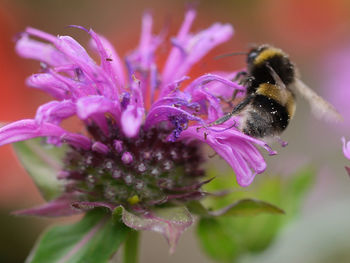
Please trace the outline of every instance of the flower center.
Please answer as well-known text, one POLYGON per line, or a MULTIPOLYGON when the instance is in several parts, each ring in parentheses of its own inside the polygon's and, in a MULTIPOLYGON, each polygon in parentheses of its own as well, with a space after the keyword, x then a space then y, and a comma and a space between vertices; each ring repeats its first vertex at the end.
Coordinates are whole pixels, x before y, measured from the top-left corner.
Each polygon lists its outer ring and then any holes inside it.
POLYGON ((167 139, 172 130, 163 123, 146 131, 142 127, 137 137, 128 139, 114 124, 109 123, 109 135, 104 134, 95 124, 88 125, 88 131, 98 143, 94 142, 92 151, 72 148, 67 154, 65 160, 65 171, 71 184, 67 184, 66 191, 79 192, 82 201, 100 201, 126 206, 139 205, 146 207, 173 201, 186 201, 200 198, 204 194, 199 190, 202 184, 200 180, 205 174, 200 167, 202 159, 197 144, 180 142, 171 142, 167 139))

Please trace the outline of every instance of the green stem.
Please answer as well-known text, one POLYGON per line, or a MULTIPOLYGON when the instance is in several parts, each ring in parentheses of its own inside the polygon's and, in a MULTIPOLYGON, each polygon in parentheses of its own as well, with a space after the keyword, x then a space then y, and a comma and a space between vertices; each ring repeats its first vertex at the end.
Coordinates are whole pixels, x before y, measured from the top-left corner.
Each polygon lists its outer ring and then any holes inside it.
POLYGON ((124 244, 124 250, 123 259, 123 263, 137 263, 138 261, 138 257, 139 237, 139 232, 134 230, 133 230, 129 232, 129 233, 124 244))

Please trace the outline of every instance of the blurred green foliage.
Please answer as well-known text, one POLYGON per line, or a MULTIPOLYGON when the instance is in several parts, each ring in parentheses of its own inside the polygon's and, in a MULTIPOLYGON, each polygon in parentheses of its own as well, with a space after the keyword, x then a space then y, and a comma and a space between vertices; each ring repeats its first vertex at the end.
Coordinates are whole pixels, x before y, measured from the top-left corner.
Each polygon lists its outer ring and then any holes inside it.
MULTIPOLYGON (((226 196, 214 199, 207 199, 205 205, 214 209, 222 208, 235 200, 248 197, 257 198, 276 205, 282 208, 287 213, 284 215, 278 215, 264 214, 251 217, 242 216, 209 218, 203 218, 198 221, 197 233, 202 247, 210 257, 218 261, 225 262, 236 262, 243 255, 251 253, 259 253, 269 246, 281 230, 289 221, 297 216, 303 203, 303 198, 313 184, 314 174, 313 169, 306 168, 296 174, 288 177, 275 176, 265 177, 261 180, 254 183, 252 188, 247 191, 237 190, 226 196)), ((237 185, 233 181, 233 177, 222 176, 212 181, 207 187, 207 191, 215 191, 233 188, 237 189, 237 185)))
POLYGON ((101 209, 95 209, 86 214, 82 220, 72 225, 56 226, 51 228, 42 235, 36 246, 27 260, 28 263, 37 263, 60 262, 75 263, 79 262, 84 263, 98 263, 109 262, 109 260, 114 254, 125 239, 129 229, 120 222, 114 222, 106 212, 101 209))
POLYGON ((58 172, 61 170, 63 158, 67 148, 62 146, 61 148, 51 146, 42 142, 42 138, 28 140, 19 142, 12 144, 21 163, 33 180, 43 196, 47 200, 51 200, 59 196, 62 190, 62 182, 57 177, 58 172))

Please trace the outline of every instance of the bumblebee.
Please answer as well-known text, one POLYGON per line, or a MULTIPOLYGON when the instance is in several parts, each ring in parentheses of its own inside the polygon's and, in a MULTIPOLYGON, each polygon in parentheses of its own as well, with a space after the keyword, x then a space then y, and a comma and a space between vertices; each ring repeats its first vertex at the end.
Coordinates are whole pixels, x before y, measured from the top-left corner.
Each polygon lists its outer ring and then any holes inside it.
MULTIPOLYGON (((297 92, 303 96, 310 104, 313 112, 317 117, 325 118, 331 120, 341 120, 342 118, 335 108, 319 96, 299 79, 298 73, 295 66, 290 60, 288 55, 280 49, 264 44, 251 49, 247 54, 247 70, 237 74, 235 81, 240 80, 241 84, 246 87, 246 96, 232 111, 210 124, 217 125, 224 123, 233 116, 240 116, 239 126, 238 127, 243 133, 256 138, 264 140, 277 139, 281 141, 279 136, 287 127, 295 112, 296 107, 295 100, 295 93, 297 92)), ((232 96, 235 97, 236 93, 232 96)))

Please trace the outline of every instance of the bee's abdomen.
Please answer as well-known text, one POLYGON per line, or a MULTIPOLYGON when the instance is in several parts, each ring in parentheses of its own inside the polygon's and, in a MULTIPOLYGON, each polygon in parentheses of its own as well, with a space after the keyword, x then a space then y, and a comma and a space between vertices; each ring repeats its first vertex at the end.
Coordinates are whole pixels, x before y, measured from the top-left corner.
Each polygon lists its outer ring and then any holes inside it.
POLYGON ((242 131, 246 134, 257 138, 261 138, 278 135, 287 128, 290 119, 288 113, 287 108, 283 106, 276 101, 268 97, 261 95, 256 95, 252 100, 249 107, 247 107, 246 116, 244 123, 242 123, 242 131))

